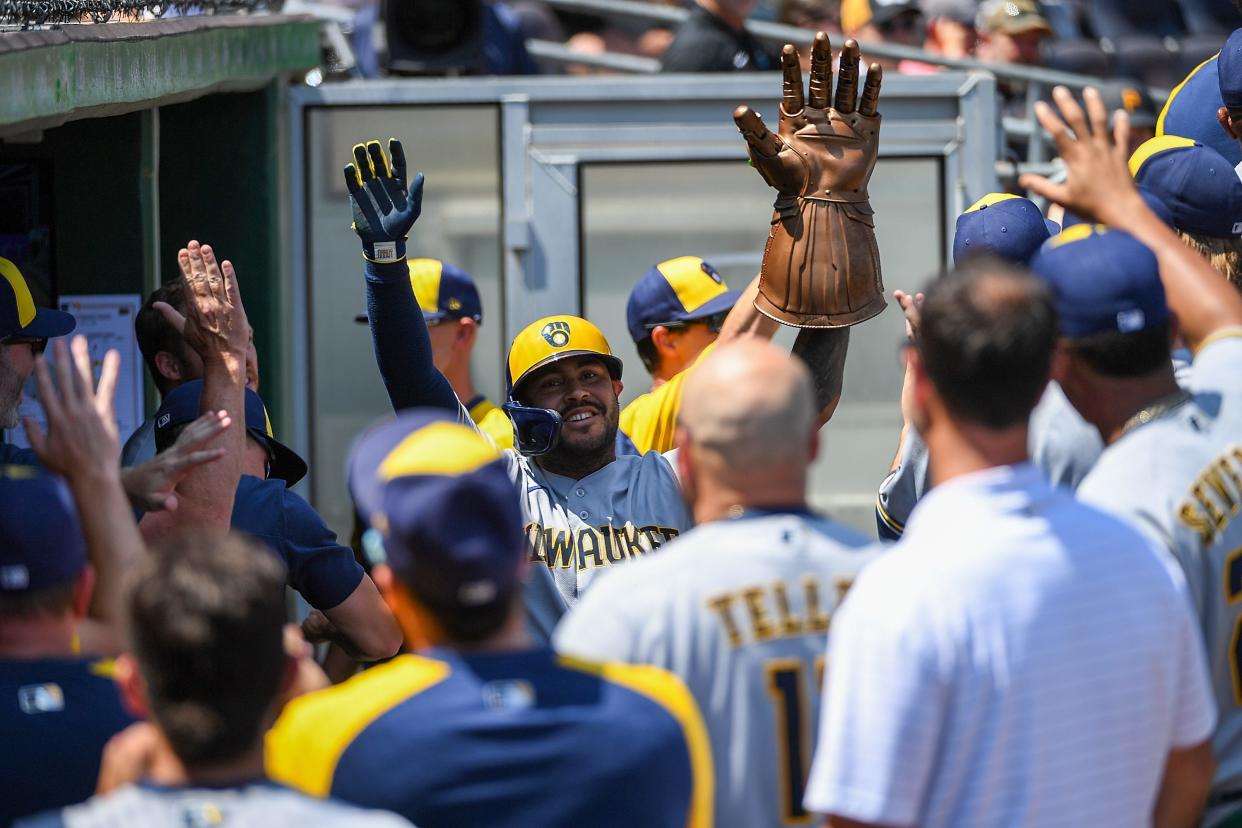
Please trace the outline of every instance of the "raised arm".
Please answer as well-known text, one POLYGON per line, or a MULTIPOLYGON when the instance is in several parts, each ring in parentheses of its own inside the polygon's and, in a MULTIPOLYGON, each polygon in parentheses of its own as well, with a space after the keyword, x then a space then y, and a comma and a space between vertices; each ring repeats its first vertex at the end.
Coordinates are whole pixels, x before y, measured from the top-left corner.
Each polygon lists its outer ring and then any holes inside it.
POLYGON ((354 163, 345 166, 344 174, 353 212, 353 228, 362 240, 369 324, 377 363, 394 411, 415 407, 432 407, 456 410, 460 407, 451 386, 434 365, 426 326, 412 290, 406 258, 407 234, 420 215, 424 177, 419 173, 408 188, 406 184, 407 166, 402 146, 399 140, 389 139, 389 160, 377 140, 353 147, 354 163))
POLYGON ((1021 177, 1020 184, 1080 215, 1130 233, 1152 249, 1158 259, 1169 306, 1177 316, 1183 338, 1194 351, 1216 332, 1242 325, 1242 296, 1200 255, 1188 247, 1149 208, 1139 194, 1130 173, 1127 156, 1129 121, 1124 111, 1116 113, 1113 131, 1108 128, 1109 115, 1097 90, 1089 87, 1085 92, 1086 114, 1066 88, 1058 86, 1053 93, 1060 117, 1045 103, 1036 104, 1036 114, 1042 125, 1050 132, 1069 171, 1066 183, 1057 185, 1045 178, 1028 174, 1021 177))
POLYGON ((47 434, 29 417, 24 423, 31 444, 43 465, 66 479, 75 501, 95 578, 89 611, 78 630, 83 652, 112 656, 124 649, 122 583, 125 572, 145 549, 121 482, 120 447, 112 402, 120 363, 118 352, 110 350, 104 358, 99 383, 95 388, 87 340, 79 335, 73 339, 71 349, 61 340, 52 341, 57 379, 54 385, 43 357, 36 362, 35 373, 38 395, 47 419, 47 434))

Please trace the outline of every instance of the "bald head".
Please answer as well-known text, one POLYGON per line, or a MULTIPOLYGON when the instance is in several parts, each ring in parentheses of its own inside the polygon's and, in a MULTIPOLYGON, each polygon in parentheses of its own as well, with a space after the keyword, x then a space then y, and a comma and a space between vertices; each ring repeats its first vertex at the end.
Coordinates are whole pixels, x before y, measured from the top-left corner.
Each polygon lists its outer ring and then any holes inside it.
POLYGON ((723 472, 745 476, 759 469, 783 466, 796 466, 798 475, 803 475, 811 453, 809 440, 816 417, 810 375, 802 363, 766 340, 744 339, 721 346, 693 369, 685 384, 679 421, 696 453, 718 456, 723 472))

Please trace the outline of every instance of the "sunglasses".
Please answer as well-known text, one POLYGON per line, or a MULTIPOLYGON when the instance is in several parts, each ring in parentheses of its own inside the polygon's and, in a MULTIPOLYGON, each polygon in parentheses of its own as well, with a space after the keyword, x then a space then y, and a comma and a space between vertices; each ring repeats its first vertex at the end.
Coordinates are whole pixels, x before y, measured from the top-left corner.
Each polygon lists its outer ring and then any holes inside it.
POLYGON ((35 355, 41 355, 45 350, 48 340, 47 338, 39 337, 10 336, 0 339, 0 345, 29 345, 35 355))
POLYGON ((696 324, 705 324, 710 332, 719 334, 728 315, 728 311, 723 311, 698 319, 652 323, 645 326, 648 331, 660 326, 670 329, 686 328, 696 324))

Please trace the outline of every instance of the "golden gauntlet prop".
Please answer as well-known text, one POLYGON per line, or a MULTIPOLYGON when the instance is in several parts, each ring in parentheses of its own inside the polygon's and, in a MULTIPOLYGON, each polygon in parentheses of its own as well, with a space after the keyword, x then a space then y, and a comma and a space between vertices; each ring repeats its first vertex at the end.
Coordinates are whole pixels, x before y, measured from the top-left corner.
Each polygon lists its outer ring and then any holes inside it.
POLYGON ((880 122, 877 106, 882 79, 882 68, 872 63, 858 104, 859 46, 851 39, 842 50, 835 98, 830 105, 833 81, 832 56, 827 35, 817 34, 811 58, 809 94, 804 101, 798 51, 790 44, 782 50, 784 85, 778 135, 770 132, 758 114, 742 105, 733 116, 747 144, 751 162, 768 184, 778 191, 761 270, 760 290, 754 305, 761 313, 781 323, 797 327, 829 328, 855 325, 880 313, 886 305, 868 185, 877 158, 880 122))

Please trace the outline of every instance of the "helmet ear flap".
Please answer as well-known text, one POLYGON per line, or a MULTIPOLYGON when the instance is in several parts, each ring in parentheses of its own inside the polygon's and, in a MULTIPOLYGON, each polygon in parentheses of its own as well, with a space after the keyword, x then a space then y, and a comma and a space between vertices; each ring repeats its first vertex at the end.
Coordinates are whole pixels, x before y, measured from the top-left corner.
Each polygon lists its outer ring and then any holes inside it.
POLYGON ((562 418, 557 412, 549 409, 525 406, 511 399, 501 407, 511 420, 514 430, 514 445, 523 456, 536 456, 545 454, 552 450, 558 442, 562 424, 562 418))

